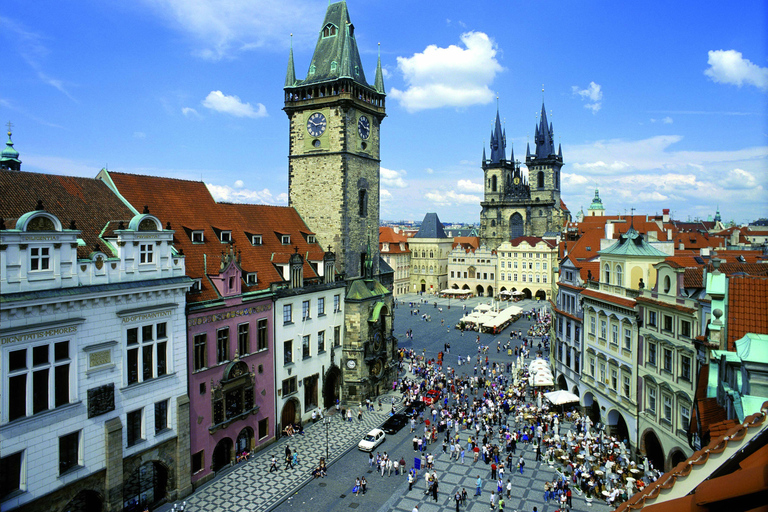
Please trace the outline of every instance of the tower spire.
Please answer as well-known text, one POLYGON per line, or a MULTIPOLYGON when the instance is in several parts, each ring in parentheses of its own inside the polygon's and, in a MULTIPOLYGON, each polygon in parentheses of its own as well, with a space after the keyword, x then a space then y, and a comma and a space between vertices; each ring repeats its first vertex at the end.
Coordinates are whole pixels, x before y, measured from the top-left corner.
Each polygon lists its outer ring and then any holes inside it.
POLYGON ((498 95, 497 98, 497 111, 494 125, 494 129, 491 134, 491 154, 490 158, 492 163, 500 163, 501 161, 506 159, 505 137, 502 129, 498 106, 498 95))
POLYGON ((296 81, 295 69, 294 64, 294 59, 292 45, 292 38, 293 34, 291 33, 290 45, 289 58, 287 70, 285 83, 285 87, 291 87, 295 85, 296 81))
POLYGON ((0 169, 5 169, 19 171, 21 164, 18 151, 13 147, 12 134, 12 128, 13 124, 9 121, 6 125, 8 128, 7 134, 8 138, 6 146, 0 154, 0 169))
POLYGON ((383 78, 383 74, 381 66, 381 56, 380 49, 381 43, 378 43, 378 59, 375 80, 374 84, 375 88, 379 93, 384 94, 385 90, 383 78))

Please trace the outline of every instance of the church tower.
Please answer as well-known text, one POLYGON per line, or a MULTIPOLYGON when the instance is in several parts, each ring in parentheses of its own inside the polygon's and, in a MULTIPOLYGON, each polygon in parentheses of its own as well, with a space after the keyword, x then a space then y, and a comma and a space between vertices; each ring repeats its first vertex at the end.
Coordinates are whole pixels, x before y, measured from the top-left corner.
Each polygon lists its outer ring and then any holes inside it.
POLYGON ((0 170, 20 171, 21 165, 21 161, 19 158, 19 152, 15 149, 11 138, 12 134, 11 130, 12 124, 8 121, 8 133, 7 131, 8 138, 6 146, 0 154, 0 170))
POLYGON ((551 123, 548 123, 544 103, 542 103, 539 125, 535 129, 535 152, 531 154, 529 144, 527 148, 526 161, 531 188, 531 197, 536 205, 546 207, 542 212, 547 215, 538 215, 534 212, 532 222, 534 231, 541 232, 554 230, 559 232, 563 224, 556 225, 556 220, 553 215, 561 211, 560 192, 560 171, 563 164, 562 151, 560 147, 555 154, 554 139, 554 131, 551 123))
POLYGON ((285 111, 290 121, 289 144, 289 205, 295 208, 323 246, 329 246, 337 256, 337 269, 348 278, 363 276, 365 260, 373 263, 372 274, 377 275, 379 271, 378 229, 379 223, 380 125, 385 116, 385 95, 380 56, 373 86, 366 81, 355 38, 355 27, 350 21, 346 1, 329 4, 306 78, 302 80, 296 79, 292 48, 290 53, 285 85, 285 111))

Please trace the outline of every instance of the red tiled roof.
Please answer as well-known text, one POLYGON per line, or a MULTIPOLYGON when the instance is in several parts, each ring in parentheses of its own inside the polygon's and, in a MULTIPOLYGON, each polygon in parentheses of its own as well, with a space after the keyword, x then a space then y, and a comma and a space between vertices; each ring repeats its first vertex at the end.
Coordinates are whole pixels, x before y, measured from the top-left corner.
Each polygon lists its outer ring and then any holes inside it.
POLYGON ((564 202, 561 197, 560 202, 560 206, 561 210, 568 212, 569 212, 569 210, 564 202))
POLYGON ((454 237, 452 247, 454 248, 460 245, 461 246, 466 249, 470 249, 474 252, 480 245, 480 241, 479 237, 454 237))
POLYGON ((635 300, 629 299, 624 298, 590 289, 586 289, 581 292, 582 296, 583 295, 603 301, 618 305, 629 309, 633 309, 635 305, 635 300))
POLYGON ((678 304, 674 304, 642 296, 638 296, 636 299, 637 302, 641 302, 661 307, 670 309, 674 309, 681 312, 690 313, 694 313, 696 309, 683 306, 678 304))
POLYGON ((748 416, 743 423, 736 425, 679 464, 615 509, 615 512, 644 509, 650 512, 715 511, 730 510, 737 511, 766 510, 766 493, 768 489, 768 447, 761 440, 765 433, 768 402, 764 402, 760 412, 748 416), (690 492, 677 498, 672 498, 672 490, 678 480, 684 480, 695 470, 707 472, 709 478, 705 478, 690 492), (727 449, 741 448, 728 458, 717 456, 727 449), (712 466, 705 469, 700 467, 706 464, 712 466))
POLYGON ((410 253, 407 241, 408 237, 403 234, 395 232, 395 230, 391 227, 379 227, 379 235, 380 251, 384 243, 390 244, 387 253, 390 254, 405 254, 410 253), (403 249, 399 248, 401 243, 405 244, 403 249))
POLYGON ((738 425, 738 421, 734 419, 728 419, 710 424, 709 429, 710 439, 715 439, 724 435, 732 428, 738 425))
MULTIPOLYGON (((72 220, 76 222, 76 228, 81 231, 80 237, 86 245, 78 248, 78 258, 86 258, 92 252, 95 245, 100 244, 101 251, 110 252, 100 235, 110 222, 124 221, 126 226, 134 214, 104 183, 97 179, 15 171, 0 171, 0 218, 4 218, 7 229, 12 229, 15 225, 15 221, 24 214, 36 209, 37 201, 41 199, 43 208, 61 221, 63 229, 68 229, 72 220)), ((152 212, 156 216, 164 223, 167 219, 152 212)))
POLYGON ((531 246, 534 246, 541 242, 545 243, 548 247, 553 248, 555 247, 556 243, 554 240, 537 237, 529 236, 523 236, 510 240, 511 246, 515 247, 519 246, 521 243, 526 242, 531 246))
POLYGON ((202 279, 202 292, 188 295, 189 302, 210 300, 219 297, 214 287, 207 279, 206 274, 218 274, 220 255, 228 245, 219 241, 214 228, 230 230, 232 240, 237 250, 241 251, 241 267, 244 273, 257 272, 257 285, 248 286, 242 282, 242 292, 267 289, 271 283, 284 280, 275 263, 287 263, 296 246, 301 255, 305 257, 304 276, 310 278, 318 276, 307 260, 322 261, 323 249, 316 243, 307 243, 307 237, 311 232, 293 207, 246 204, 216 203, 204 183, 175 179, 110 172, 109 175, 121 195, 137 209, 149 206, 150 212, 164 221, 168 220, 175 231, 174 248, 184 251, 187 276, 202 279), (190 236, 192 230, 204 230, 204 243, 192 243, 190 236), (262 245, 253 246, 252 235, 262 235, 262 245), (290 245, 283 245, 280 237, 284 234, 290 235, 290 245))
POLYGON ((739 276, 731 275, 729 280, 727 335, 728 339, 728 350, 735 350, 734 342, 748 333, 768 334, 768 284, 768 278, 749 276, 739 276))

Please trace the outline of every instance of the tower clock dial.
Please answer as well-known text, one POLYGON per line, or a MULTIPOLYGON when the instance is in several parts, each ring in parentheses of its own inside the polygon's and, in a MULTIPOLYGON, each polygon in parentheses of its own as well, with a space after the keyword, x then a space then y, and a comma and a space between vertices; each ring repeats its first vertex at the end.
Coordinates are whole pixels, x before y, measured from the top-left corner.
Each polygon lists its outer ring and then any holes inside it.
POLYGON ((355 369, 356 365, 356 361, 353 359, 348 359, 346 363, 347 367, 350 369, 355 369))
POLYGON ((327 124, 326 118, 323 114, 319 112, 315 112, 308 118, 307 125, 307 130, 310 135, 314 137, 320 137, 324 132, 326 128, 327 124))
POLYGON ((365 116, 361 116, 358 121, 358 133, 361 139, 368 139, 370 132, 370 123, 369 119, 365 116))

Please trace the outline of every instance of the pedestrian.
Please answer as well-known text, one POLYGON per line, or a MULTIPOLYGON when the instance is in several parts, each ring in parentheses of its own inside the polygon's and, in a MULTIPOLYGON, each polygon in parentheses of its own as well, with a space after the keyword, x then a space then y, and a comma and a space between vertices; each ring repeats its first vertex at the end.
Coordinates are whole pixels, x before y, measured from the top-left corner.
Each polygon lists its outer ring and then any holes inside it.
POLYGON ((480 496, 481 494, 482 481, 480 476, 478 474, 476 485, 476 492, 475 496, 480 496))
POLYGON ((518 464, 517 464, 521 475, 523 475, 524 470, 525 462, 522 455, 521 455, 518 461, 518 464))
POLYGON ((355 485, 353 489, 354 494, 357 496, 359 496, 361 483, 360 478, 356 478, 355 485))
POLYGON ((494 491, 492 491, 491 494, 489 502, 490 502, 490 510, 493 511, 495 510, 496 506, 496 496, 494 491))
POLYGON ((367 490, 367 481, 365 477, 366 476, 362 476, 360 486, 361 484, 361 490, 364 496, 366 494, 367 490))
POLYGON ((506 494, 508 499, 511 498, 511 494, 512 486, 510 479, 508 479, 507 482, 506 490, 506 494))
POLYGON ((353 416, 351 408, 347 410, 347 416, 348 422, 352 422, 353 416))
POLYGON ((273 471, 277 472, 278 470, 276 459, 277 458, 273 455, 271 458, 271 463, 269 472, 271 473, 273 471))
POLYGON ((432 484, 432 493, 434 501, 437 502, 438 500, 438 482, 435 478, 432 484))
POLYGON ((459 512, 460 510, 461 499, 461 495, 459 491, 458 490, 454 496, 454 499, 456 508, 456 512, 459 512))
POLYGON ((362 420, 362 415, 363 415, 361 406, 359 406, 358 409, 358 419, 360 423, 362 420))
POLYGON ((500 493, 499 498, 499 506, 498 510, 501 512, 503 512, 505 503, 503 497, 500 493))
POLYGON ((292 467, 294 467, 298 465, 298 451, 294 451, 293 455, 292 456, 292 467))

